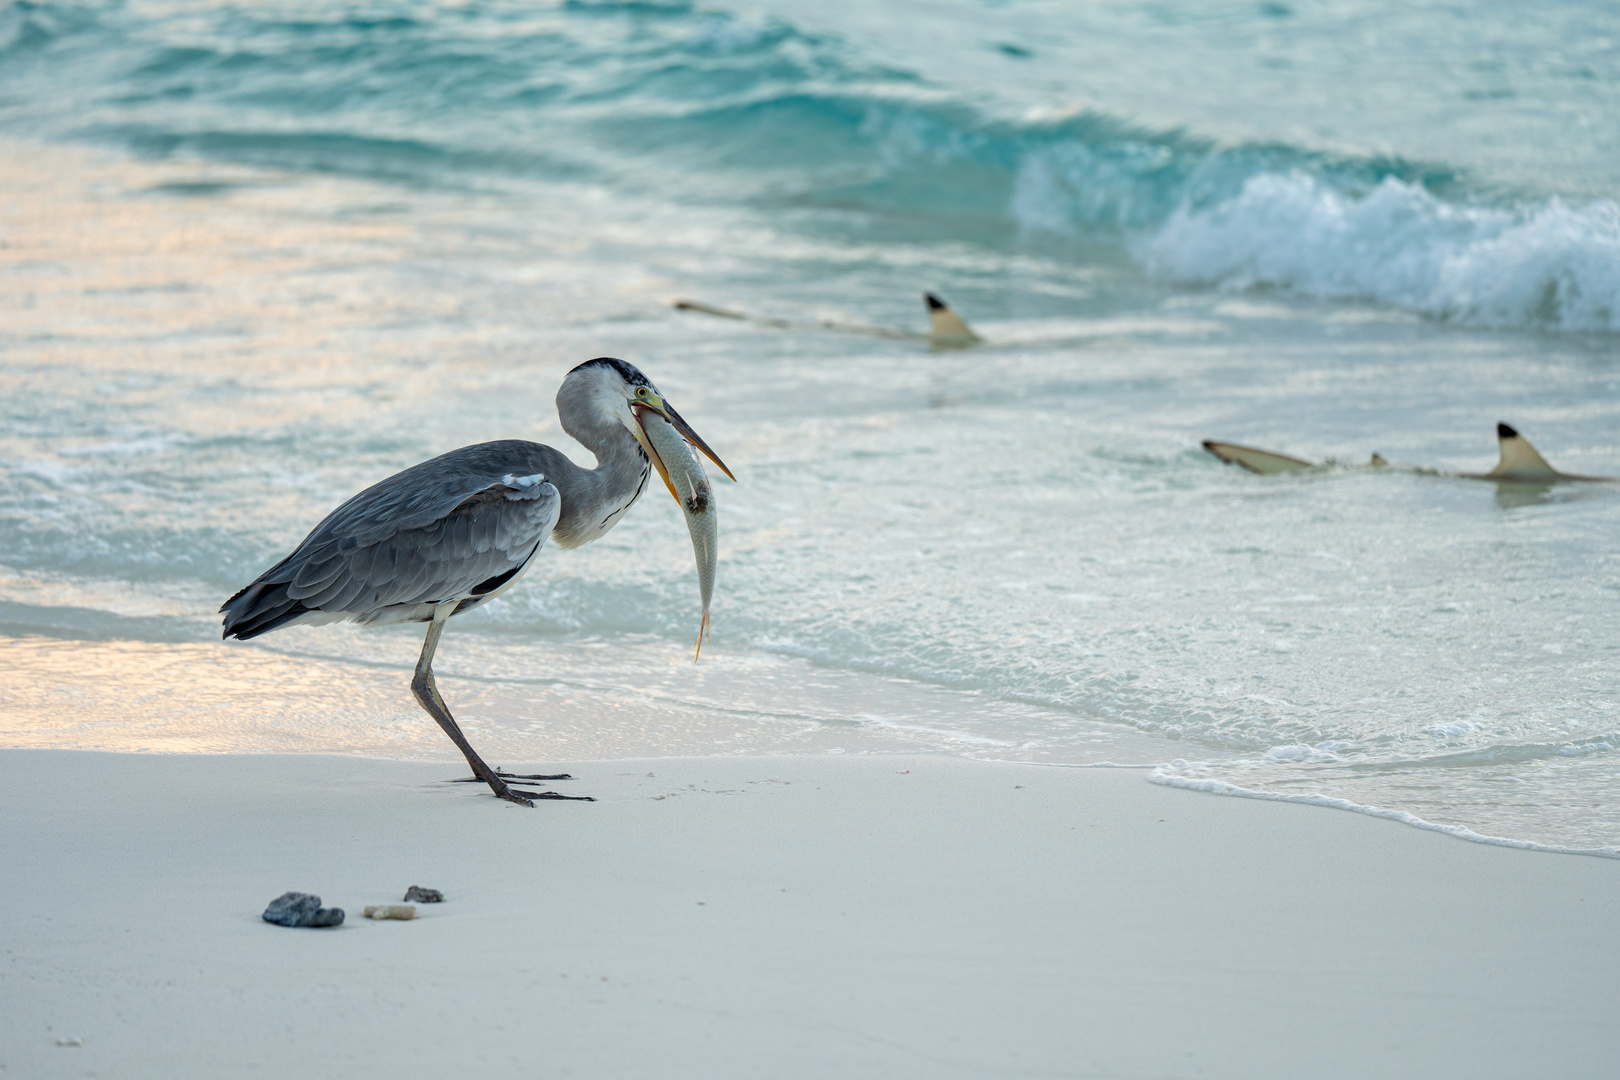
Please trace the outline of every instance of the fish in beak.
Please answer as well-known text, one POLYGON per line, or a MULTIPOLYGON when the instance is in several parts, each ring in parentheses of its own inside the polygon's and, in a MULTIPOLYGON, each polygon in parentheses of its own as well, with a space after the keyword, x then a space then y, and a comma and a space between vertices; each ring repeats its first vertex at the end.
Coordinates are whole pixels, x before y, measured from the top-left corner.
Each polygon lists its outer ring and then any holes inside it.
POLYGON ((646 415, 654 413, 666 420, 690 445, 703 453, 735 483, 737 479, 727 466, 690 425, 667 401, 657 395, 640 388, 637 396, 630 403, 638 423, 632 432, 658 471, 672 496, 680 504, 683 498, 676 490, 667 467, 658 451, 647 438, 646 415))
POLYGON ((711 488, 693 447, 701 450, 735 481, 730 471, 675 411, 660 400, 656 406, 644 398, 635 402, 636 436, 681 508, 686 520, 697 566, 702 604, 702 616, 694 660, 700 655, 702 644, 710 629, 710 609, 717 558, 718 517, 711 488))

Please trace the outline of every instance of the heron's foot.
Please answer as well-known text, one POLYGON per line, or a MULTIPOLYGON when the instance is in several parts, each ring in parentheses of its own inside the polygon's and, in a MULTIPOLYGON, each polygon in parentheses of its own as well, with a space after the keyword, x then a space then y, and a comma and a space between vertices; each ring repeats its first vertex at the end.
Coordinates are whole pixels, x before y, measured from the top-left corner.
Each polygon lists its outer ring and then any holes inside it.
POLYGON ((501 787, 497 788, 492 785, 492 792, 499 798, 524 806, 532 808, 534 805, 533 798, 540 793, 522 791, 508 787, 503 784, 501 787))
POLYGON ((525 806, 533 807, 536 800, 596 801, 593 797, 583 796, 567 796, 551 791, 535 791, 507 784, 501 777, 511 775, 502 773, 488 778, 472 778, 478 782, 487 783, 496 797, 525 806))
POLYGON ((593 796, 569 796, 550 791, 537 792, 510 787, 503 784, 499 789, 492 788, 493 793, 498 797, 524 806, 533 807, 535 800, 596 801, 593 796))
MULTIPOLYGON (((497 777, 507 780, 534 781, 547 781, 570 780, 574 778, 569 774, 514 774, 497 769, 493 771, 497 777)), ((482 783, 487 782, 484 778, 476 776, 464 777, 454 782, 463 782, 482 783)))

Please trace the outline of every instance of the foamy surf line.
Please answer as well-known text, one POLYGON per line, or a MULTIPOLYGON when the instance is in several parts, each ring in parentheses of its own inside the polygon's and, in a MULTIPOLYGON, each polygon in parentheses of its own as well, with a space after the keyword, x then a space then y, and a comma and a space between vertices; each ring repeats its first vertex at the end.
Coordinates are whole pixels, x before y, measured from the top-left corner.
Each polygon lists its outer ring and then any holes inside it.
MULTIPOLYGON (((669 7, 650 19, 633 4, 563 8, 547 26, 490 32, 487 17, 428 10, 373 41, 362 71, 352 68, 354 25, 256 14, 253 66, 233 64, 244 32, 234 5, 226 4, 179 29, 159 11, 80 11, 65 21, 18 8, 21 31, 0 42, 12 129, 239 165, 554 193, 555 185, 622 177, 690 208, 717 197, 736 206, 774 199, 782 175, 797 175, 806 195, 874 215, 919 243, 955 245, 983 223, 1087 238, 1093 232, 1130 243, 1146 270, 1170 282, 1231 288, 1280 286, 1325 299, 1373 301, 1466 325, 1579 332, 1620 330, 1620 205, 1607 198, 1569 206, 1548 188, 1509 203, 1488 175, 1471 182, 1466 163, 1420 162, 1382 154, 1343 157, 1269 138, 1231 144, 1172 125, 1151 128, 1122 119, 1136 110, 994 109, 972 88, 895 68, 857 40, 705 8, 669 7), (469 79, 456 94, 439 100, 421 81, 441 65, 469 79), (66 80, 81 89, 70 104, 51 90, 66 80), (549 86, 544 108, 527 99, 536 82, 549 86), (325 101, 316 121, 295 103, 325 101), (392 117, 382 131, 374 108, 392 117)), ((175 192, 238 186, 234 176, 179 181, 175 192)), ((840 321, 839 332, 908 338, 883 327, 840 321)))
POLYGON ((1224 781, 1184 777, 1165 771, 1174 766, 1160 765, 1147 776, 1150 782, 1164 786, 1242 798, 1317 806, 1349 811, 1372 817, 1392 820, 1421 829, 1441 833, 1474 843, 1540 852, 1620 859, 1620 846, 1580 848, 1543 844, 1510 838, 1484 835, 1463 827, 1430 822, 1407 812, 1364 805, 1340 798, 1316 794, 1281 794, 1248 789, 1224 781))
POLYGON ((1184 203, 1163 225, 1136 246, 1136 254, 1151 273, 1174 282, 1204 284, 1235 290, 1274 285, 1323 299, 1374 301, 1463 325, 1496 328, 1542 328, 1574 332, 1620 330, 1620 204, 1605 199, 1577 209, 1556 198, 1516 210, 1448 204, 1417 184, 1390 177, 1363 194, 1348 193, 1317 177, 1296 171, 1250 175, 1236 196, 1206 208, 1184 203))

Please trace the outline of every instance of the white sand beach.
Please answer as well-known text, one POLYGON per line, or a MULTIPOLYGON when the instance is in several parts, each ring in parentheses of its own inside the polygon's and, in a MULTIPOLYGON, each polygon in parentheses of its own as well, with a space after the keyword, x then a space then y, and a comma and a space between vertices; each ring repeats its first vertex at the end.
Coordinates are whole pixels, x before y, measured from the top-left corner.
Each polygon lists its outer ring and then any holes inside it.
POLYGON ((464 1076, 487 1072, 576 1077, 1605 1077, 1620 1057, 1613 974, 1620 968, 1620 861, 1489 847, 1336 810, 1215 797, 1148 784, 1142 771, 999 765, 942 756, 839 755, 578 762, 565 789, 600 801, 512 807, 474 785, 451 785, 457 766, 318 755, 143 755, 11 749, 0 753, 5 942, 0 981, 0 1074, 19 1077, 464 1076), (349 915, 338 930, 283 929, 260 921, 264 904, 287 889, 314 892, 349 915), (367 922, 363 905, 399 901, 409 884, 440 888, 448 898, 410 922, 367 922))

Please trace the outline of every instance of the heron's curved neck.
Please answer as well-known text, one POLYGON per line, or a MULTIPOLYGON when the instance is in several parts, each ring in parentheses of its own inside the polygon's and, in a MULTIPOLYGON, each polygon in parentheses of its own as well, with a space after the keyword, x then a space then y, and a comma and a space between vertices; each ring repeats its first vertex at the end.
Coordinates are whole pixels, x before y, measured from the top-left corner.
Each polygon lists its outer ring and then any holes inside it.
POLYGON ((562 503, 558 524, 553 531, 553 539, 561 548, 575 547, 600 537, 615 525, 644 490, 652 467, 636 439, 616 419, 593 412, 583 415, 568 410, 559 415, 564 429, 598 459, 596 469, 571 468, 565 485, 559 485, 562 503))

